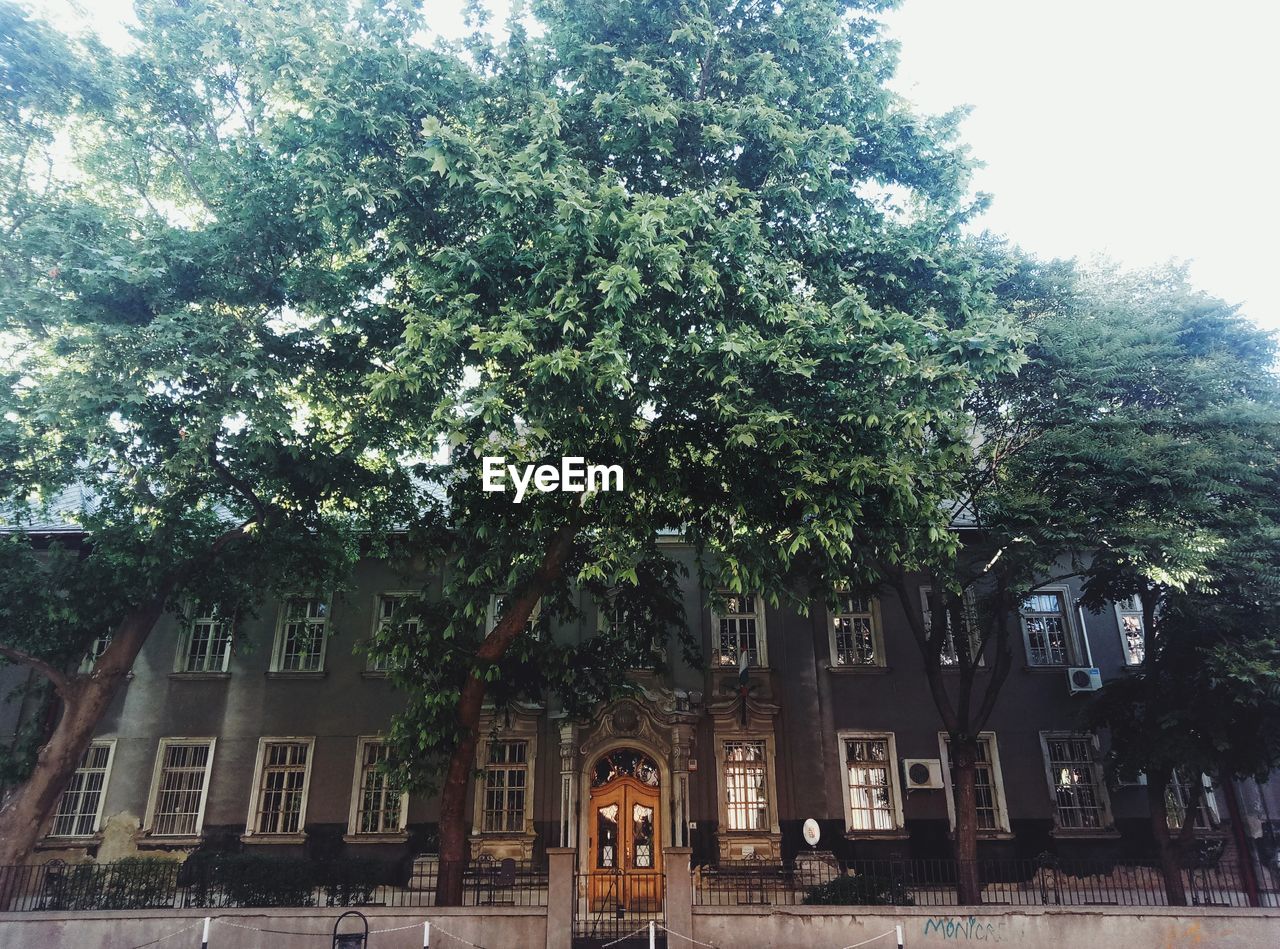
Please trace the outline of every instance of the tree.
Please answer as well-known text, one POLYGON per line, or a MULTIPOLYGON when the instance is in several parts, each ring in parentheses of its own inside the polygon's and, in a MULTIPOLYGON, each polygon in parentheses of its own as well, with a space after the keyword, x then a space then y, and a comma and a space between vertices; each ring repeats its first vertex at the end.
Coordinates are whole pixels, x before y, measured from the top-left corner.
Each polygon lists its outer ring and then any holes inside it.
POLYGON ((420 548, 446 564, 438 605, 423 603, 413 647, 397 646, 394 626, 382 640, 411 698, 394 732, 405 767, 421 781, 437 776, 441 792, 439 904, 458 903, 466 857, 465 807, 486 700, 553 689, 567 702, 603 699, 621 687, 625 665, 607 637, 576 652, 573 682, 556 673, 564 653, 530 644, 527 623, 540 602, 543 617, 573 615, 572 585, 586 587, 599 602, 620 591, 649 614, 664 616, 658 532, 678 528, 699 547, 703 584, 808 605, 800 578, 840 584, 857 545, 869 545, 889 563, 954 546, 942 504, 969 428, 964 403, 981 381, 1016 367, 1021 357, 978 258, 957 230, 977 206, 964 200, 969 162, 952 138, 958 116, 922 120, 883 86, 894 60, 873 16, 883 3, 534 3, 541 35, 528 34, 518 8, 500 46, 478 32, 455 57, 459 96, 405 112, 422 120, 390 146, 403 159, 395 177, 365 183, 396 204, 386 218, 385 310, 404 316, 404 334, 373 391, 426 458, 447 445, 451 462, 419 470, 449 496, 449 524, 420 548), (480 460, 488 455, 521 465, 575 455, 625 471, 625 492, 498 494, 482 490, 480 460), (481 628, 490 595, 504 593, 505 611, 491 631, 481 628))
POLYGON ((1277 627, 1280 611, 1280 392, 1275 371, 1275 340, 1223 302, 1191 290, 1182 271, 1172 270, 1105 278, 1093 289, 1094 318, 1063 332, 1076 346, 1093 350, 1110 343, 1113 356, 1098 362, 1093 381, 1107 410, 1082 415, 1053 448, 1064 474, 1056 504, 1087 512, 1090 498, 1113 498, 1096 526, 1102 540, 1086 574, 1085 603, 1092 608, 1137 598, 1143 614, 1143 661, 1133 674, 1107 684, 1090 713, 1092 723, 1111 731, 1110 764, 1121 777, 1146 776, 1152 831, 1159 850, 1170 904, 1187 903, 1181 873, 1203 791, 1199 775, 1211 775, 1221 782, 1268 773, 1280 761, 1277 627), (1174 776, 1188 778, 1191 793, 1179 835, 1171 835, 1165 802, 1174 776))
POLYGON ((346 4, 291 9, 203 4, 185 10, 140 3, 137 50, 120 55, 62 37, 5 4, 0 10, 0 74, 8 92, 3 130, 4 186, 0 224, 6 367, 0 393, 0 453, 6 536, 0 547, 0 584, 10 593, 0 614, 0 657, 36 670, 56 691, 61 710, 29 773, 0 810, 0 866, 27 857, 102 716, 163 612, 216 604, 232 620, 268 588, 292 582, 327 583, 356 552, 358 531, 378 528, 392 498, 413 496, 396 467, 375 451, 392 422, 361 402, 374 327, 350 333, 339 308, 368 289, 354 253, 338 264, 323 205, 292 141, 266 137, 290 127, 297 78, 278 68, 278 37, 299 36, 319 53, 346 37, 346 4), (83 544, 45 544, 37 524, 51 514, 84 527, 83 544), (94 638, 111 638, 88 672, 73 672, 94 638))

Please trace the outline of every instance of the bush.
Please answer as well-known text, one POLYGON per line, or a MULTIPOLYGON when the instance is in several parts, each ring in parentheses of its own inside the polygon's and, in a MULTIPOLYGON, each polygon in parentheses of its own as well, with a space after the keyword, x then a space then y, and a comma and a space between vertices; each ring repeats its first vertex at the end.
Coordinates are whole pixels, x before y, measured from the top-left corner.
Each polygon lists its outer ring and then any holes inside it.
POLYGON ((63 910, 105 910, 167 908, 174 906, 179 868, 177 861, 161 858, 125 858, 108 864, 79 864, 56 869, 48 867, 44 880, 44 908, 63 910))
POLYGON ((184 867, 183 880, 189 886, 188 904, 194 906, 251 907, 298 907, 315 905, 320 898, 328 905, 350 906, 368 904, 383 875, 381 865, 371 860, 340 860, 320 862, 299 858, 283 858, 245 854, 210 854, 193 855, 184 867))
POLYGON ((807 905, 914 905, 914 901, 905 885, 899 881, 862 874, 852 874, 839 877, 811 888, 802 902, 807 905))

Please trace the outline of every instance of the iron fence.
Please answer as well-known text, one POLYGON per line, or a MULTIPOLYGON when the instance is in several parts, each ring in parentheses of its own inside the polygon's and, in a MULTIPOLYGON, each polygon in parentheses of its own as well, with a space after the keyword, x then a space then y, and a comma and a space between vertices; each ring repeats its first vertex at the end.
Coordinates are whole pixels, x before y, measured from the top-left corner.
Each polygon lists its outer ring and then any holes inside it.
MULTIPOLYGON (((59 860, 40 865, 0 867, 0 912, 55 910, 87 911, 132 909, 342 906, 379 906, 413 908, 434 906, 438 867, 434 860, 418 858, 409 872, 398 872, 372 861, 350 860, 327 863, 253 856, 230 855, 183 861, 156 858, 136 858, 107 863, 66 864, 59 860)), ((547 868, 522 861, 478 859, 472 862, 464 873, 463 906, 546 906, 547 868)))
MULTIPOLYGON (((665 924, 665 876, 660 871, 624 874, 616 871, 579 872, 575 874, 575 905, 573 935, 574 949, 597 949, 607 944, 618 949, 637 949, 649 946, 648 928, 650 923, 665 924)), ((658 947, 666 947, 666 936, 660 925, 655 935, 658 947)))
MULTIPOLYGON (((884 905, 923 906, 956 906, 960 864, 954 860, 837 860, 831 854, 815 853, 784 862, 744 860, 694 868, 694 904, 704 906, 884 905)), ((983 905, 1032 906, 1168 906, 1162 872, 1154 865, 1098 861, 1060 860, 1047 855, 1034 860, 980 860, 974 865, 983 905)), ((1244 907, 1249 905, 1248 893, 1237 867, 1224 863, 1182 871, 1188 900, 1192 905, 1244 907)), ((1280 906, 1280 888, 1275 875, 1262 870, 1259 897, 1262 906, 1280 906)))

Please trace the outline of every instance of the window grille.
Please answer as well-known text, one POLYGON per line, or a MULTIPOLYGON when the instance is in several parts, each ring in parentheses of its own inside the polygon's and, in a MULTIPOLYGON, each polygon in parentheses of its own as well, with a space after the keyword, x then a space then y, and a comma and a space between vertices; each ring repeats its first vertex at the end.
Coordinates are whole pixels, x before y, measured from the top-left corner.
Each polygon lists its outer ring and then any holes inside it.
POLYGON ((525 827, 526 797, 528 770, 527 741, 490 741, 485 776, 483 829, 487 832, 522 832, 525 827))
POLYGON ((725 596, 724 612, 718 615, 718 650, 716 660, 720 666, 738 667, 742 654, 747 654, 749 666, 760 666, 759 633, 759 617, 756 597, 752 595, 730 595, 725 596))
POLYGON ((192 622, 187 635, 181 671, 190 673, 205 672, 224 672, 228 670, 232 643, 232 624, 221 618, 214 607, 203 615, 197 616, 192 622))
POLYGON ((356 832, 360 834, 378 834, 398 832, 401 828, 402 806, 402 790, 392 774, 382 767, 389 758, 389 748, 386 743, 378 741, 367 741, 361 746, 359 801, 356 832))
MULTIPOLYGON (((971 657, 977 653, 979 644, 977 623, 969 596, 961 598, 961 614, 960 618, 961 632, 960 643, 967 645, 971 657)), ((944 667, 959 666, 960 660, 955 632, 953 612, 949 609, 946 614, 946 625, 945 636, 940 653, 940 665, 944 667)), ((933 611, 936 605, 936 598, 931 588, 923 587, 921 591, 923 625, 927 636, 932 636, 933 611)), ((981 656, 978 664, 982 663, 981 656)))
POLYGON ((1100 829, 1105 825, 1100 769, 1094 759, 1092 740, 1087 736, 1051 736, 1046 739, 1047 757, 1054 787, 1057 818, 1061 827, 1071 829, 1100 829))
POLYGON ((309 742, 268 742, 263 745, 258 797, 257 818, 253 829, 260 834, 296 834, 301 832, 305 804, 310 746, 309 742))
MULTIPOLYGON (((1192 775, 1180 770, 1172 775, 1166 789, 1166 809, 1168 826, 1175 831, 1181 829, 1184 823, 1193 788, 1204 781, 1203 775, 1192 775)), ((1210 829, 1213 824, 1209 804, 1212 791, 1205 787, 1196 811, 1195 826, 1201 829, 1210 829)))
POLYGON ((848 794, 850 803, 850 829, 856 831, 891 831, 895 825, 893 801, 893 766, 888 738, 851 738, 845 740, 848 794))
POLYGON ((1063 598, 1059 593, 1037 593, 1026 598, 1022 604, 1021 613, 1029 665, 1035 666, 1067 665, 1069 657, 1068 646, 1068 629, 1063 598))
POLYGON ((833 616, 835 649, 835 661, 837 666, 866 666, 880 664, 880 658, 877 654, 875 635, 875 622, 870 598, 840 592, 838 599, 838 612, 833 616))
POLYGON ((726 815, 729 831, 760 831, 769 829, 767 769, 765 741, 725 741, 724 746, 724 768, 726 799, 726 815))
POLYGON ((328 619, 328 602, 322 599, 295 597, 287 600, 279 650, 277 671, 288 672, 320 672, 323 668, 328 619))
POLYGON ((211 750, 211 742, 171 742, 164 745, 151 833, 162 837, 195 835, 199 833, 203 801, 208 779, 211 750))
POLYGON ((111 743, 106 742, 93 742, 86 751, 58 803, 49 836, 60 837, 74 837, 89 836, 98 831, 112 751, 111 743))
POLYGON ((1119 624, 1126 666, 1141 665, 1145 658, 1145 640, 1143 624, 1143 613, 1140 600, 1135 597, 1116 605, 1117 619, 1119 624))
MULTIPOLYGON (((992 758, 990 738, 985 737, 978 739, 975 773, 975 794, 978 831, 995 831, 1000 829, 998 797, 999 791, 996 783, 992 758)), ((955 769, 951 751, 951 743, 949 738, 946 743, 953 789, 955 769)))

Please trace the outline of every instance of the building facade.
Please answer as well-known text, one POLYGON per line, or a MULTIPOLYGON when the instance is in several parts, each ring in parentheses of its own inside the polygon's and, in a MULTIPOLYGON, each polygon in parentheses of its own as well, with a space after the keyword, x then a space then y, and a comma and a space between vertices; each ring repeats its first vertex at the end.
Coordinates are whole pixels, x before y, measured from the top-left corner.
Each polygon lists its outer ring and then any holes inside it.
MULTIPOLYGON (((685 665, 673 641, 664 672, 635 671, 636 692, 598 709, 589 720, 572 721, 552 703, 490 712, 478 751, 470 818, 472 854, 538 861, 547 847, 575 847, 582 867, 624 871, 637 878, 660 872, 663 847, 690 846, 696 863, 787 860, 803 848, 801 825, 811 817, 821 827, 820 847, 843 859, 949 857, 953 824, 947 744, 897 596, 841 598, 836 611, 817 603, 807 614, 769 607, 757 596, 730 596, 720 612, 691 580, 683 589, 685 616, 702 644, 703 667, 685 665), (748 667, 744 689, 738 671, 745 653, 748 667)), ((306 591, 263 603, 235 629, 218 615, 164 618, 151 636, 45 833, 42 856, 79 859, 229 850, 324 858, 370 857, 400 865, 435 850, 437 807, 430 795, 401 792, 378 766, 387 752, 383 737, 402 701, 386 675, 364 652, 364 644, 405 595, 439 591, 440 574, 419 564, 364 560, 341 591, 306 591)), ((1024 602, 1014 665, 982 742, 978 778, 978 816, 983 856, 1033 858, 1045 851, 1069 857, 1138 858, 1152 854, 1145 788, 1106 784, 1100 737, 1078 732, 1078 714, 1096 681, 1123 675, 1140 660, 1140 616, 1123 604, 1096 615, 1080 609, 1075 587, 1063 583, 1024 602)), ((590 637, 603 621, 584 594, 580 621, 550 626, 549 634, 565 640, 590 637)), ((1199 820, 1206 836, 1227 839, 1219 793, 1209 793, 1199 820)), ((694 550, 673 539, 665 549, 692 568, 694 550)), ((1180 822, 1179 788, 1170 803, 1171 821, 1180 822)), ((1271 807, 1263 794, 1250 808, 1271 807)))

